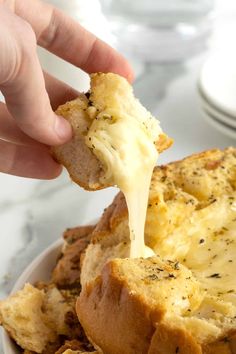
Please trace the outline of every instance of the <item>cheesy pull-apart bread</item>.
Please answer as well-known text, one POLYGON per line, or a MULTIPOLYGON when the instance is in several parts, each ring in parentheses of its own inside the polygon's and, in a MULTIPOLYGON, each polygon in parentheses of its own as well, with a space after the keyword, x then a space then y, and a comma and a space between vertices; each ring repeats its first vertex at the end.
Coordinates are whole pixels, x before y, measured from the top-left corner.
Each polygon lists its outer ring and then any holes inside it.
POLYGON ((223 151, 213 150, 191 156, 181 161, 155 168, 150 190, 145 230, 145 243, 156 253, 154 257, 133 259, 128 258, 130 245, 127 208, 124 197, 121 193, 116 197, 112 205, 107 209, 93 232, 92 239, 82 259, 82 271, 81 276, 82 290, 77 302, 77 311, 79 319, 88 337, 96 348, 100 348, 104 354, 210 354, 236 354, 236 345, 234 338, 236 331, 236 154, 236 148, 229 148, 223 151))

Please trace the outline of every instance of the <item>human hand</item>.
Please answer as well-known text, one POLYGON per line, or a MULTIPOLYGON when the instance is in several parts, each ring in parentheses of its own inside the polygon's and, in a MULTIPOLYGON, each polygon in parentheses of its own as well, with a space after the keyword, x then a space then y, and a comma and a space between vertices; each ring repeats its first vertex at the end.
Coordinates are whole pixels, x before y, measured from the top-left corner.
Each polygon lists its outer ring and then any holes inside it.
POLYGON ((97 72, 113 72, 125 76, 130 82, 132 78, 132 71, 126 60, 113 49, 90 33, 73 20, 50 5, 37 0, 0 0, 0 89, 5 98, 6 104, 0 102, 0 172, 29 177, 47 179, 53 178, 59 175, 62 167, 54 161, 50 154, 48 145, 58 145, 70 140, 72 132, 69 123, 63 118, 56 115, 53 111, 58 105, 76 97, 78 93, 70 87, 47 74, 42 72, 36 50, 37 44, 78 67, 88 73, 97 72))

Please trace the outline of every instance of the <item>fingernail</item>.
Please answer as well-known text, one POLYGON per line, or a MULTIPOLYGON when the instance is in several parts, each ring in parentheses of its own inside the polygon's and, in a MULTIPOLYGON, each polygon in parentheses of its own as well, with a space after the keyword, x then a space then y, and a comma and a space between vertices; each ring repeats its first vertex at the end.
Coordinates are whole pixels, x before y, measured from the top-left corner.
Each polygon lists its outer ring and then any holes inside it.
POLYGON ((55 121, 55 125, 54 128, 58 136, 62 141, 66 141, 69 140, 72 134, 72 129, 70 125, 63 117, 59 116, 57 116, 55 121))

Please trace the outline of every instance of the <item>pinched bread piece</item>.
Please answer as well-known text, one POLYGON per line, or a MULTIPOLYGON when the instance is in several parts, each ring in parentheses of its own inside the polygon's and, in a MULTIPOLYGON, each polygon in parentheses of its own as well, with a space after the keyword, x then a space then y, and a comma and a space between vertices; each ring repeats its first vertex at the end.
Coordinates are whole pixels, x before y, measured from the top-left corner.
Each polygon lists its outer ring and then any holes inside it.
POLYGON ((145 143, 148 150, 154 142, 158 151, 162 151, 170 146, 172 142, 161 130, 158 123, 133 95, 132 88, 126 79, 116 74, 108 73, 109 74, 98 73, 91 75, 91 90, 86 94, 81 94, 78 98, 59 107, 55 113, 62 116, 70 122, 73 130, 73 136, 72 140, 61 146, 53 147, 52 152, 57 161, 66 167, 73 181, 79 184, 86 189, 93 190, 104 188, 117 183, 113 177, 117 173, 122 174, 127 167, 124 166, 129 159, 129 155, 137 154, 140 149, 144 149, 145 143), (139 146, 141 141, 143 141, 143 146, 139 146))
MULTIPOLYGON (((161 320, 150 321, 155 330, 149 338, 149 352, 140 349, 140 353, 171 354, 176 352, 183 354, 211 353, 218 354, 235 352, 233 335, 236 331, 236 282, 235 267, 236 241, 236 147, 223 150, 212 150, 191 156, 183 160, 156 168, 154 172, 150 192, 145 231, 146 244, 154 250, 165 262, 172 261, 180 267, 185 266, 191 273, 191 278, 199 285, 199 296, 203 298, 198 307, 194 309, 190 306, 188 311, 181 315, 171 310, 170 306, 161 320)), ((124 198, 121 192, 106 211, 94 230, 91 244, 87 247, 82 266, 82 292, 78 301, 78 314, 86 332, 92 341, 110 354, 118 353, 109 338, 112 334, 106 315, 121 311, 120 301, 112 299, 122 299, 122 294, 126 294, 126 314, 123 318, 123 323, 126 327, 126 322, 133 310, 134 293, 139 293, 133 284, 141 280, 137 277, 138 272, 133 272, 136 260, 113 260, 118 257, 123 258, 129 256, 129 244, 128 215, 124 198), (100 342, 94 330, 97 320, 104 335, 100 342), (97 315, 105 302, 108 310, 104 309, 104 316, 97 315), (121 281, 120 272, 125 274, 121 281), (130 277, 129 286, 127 284, 130 277)), ((135 326, 135 314, 133 318, 134 324, 128 326, 121 337, 117 329, 112 341, 129 343, 128 337, 133 335, 132 330, 135 326)), ((153 299, 152 295, 145 303, 141 297, 135 297, 135 306, 141 313, 149 313, 153 299)), ((124 351, 130 354, 139 352, 130 347, 123 347, 124 351)), ((155 283, 158 289, 162 280, 155 283)), ((139 331, 145 333, 145 326, 139 331)), ((170 283, 175 279, 170 279, 170 283)), ((141 338, 141 342, 146 340, 141 338)))
POLYGON ((55 159, 61 164, 65 166, 72 180, 84 188, 90 190, 95 190, 100 188, 99 178, 105 173, 100 162, 89 147, 85 143, 85 137, 87 134, 92 121, 87 113, 89 101, 85 95, 81 94, 78 98, 63 105, 58 107, 56 113, 68 120, 72 127, 73 133, 73 138, 67 143, 63 145, 50 148, 55 159))

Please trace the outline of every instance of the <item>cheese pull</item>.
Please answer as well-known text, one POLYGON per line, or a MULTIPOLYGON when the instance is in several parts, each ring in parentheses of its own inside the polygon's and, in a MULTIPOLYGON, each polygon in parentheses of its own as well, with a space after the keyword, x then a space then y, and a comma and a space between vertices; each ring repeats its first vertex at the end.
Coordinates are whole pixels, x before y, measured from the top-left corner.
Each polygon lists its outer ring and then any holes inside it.
MULTIPOLYGON (((91 75, 91 88, 89 92, 77 99, 77 108, 70 111, 71 104, 58 108, 58 112, 70 121, 74 130, 74 144, 70 142, 70 155, 74 160, 64 163, 75 181, 83 185, 80 181, 80 177, 74 178, 75 166, 82 163, 86 166, 85 157, 77 158, 82 152, 75 150, 79 143, 76 139, 83 139, 83 154, 88 150, 90 158, 87 162, 96 172, 92 179, 89 175, 89 189, 96 189, 111 186, 116 186, 124 193, 128 208, 131 245, 131 257, 145 257, 144 229, 151 176, 158 157, 158 151, 169 146, 170 142, 162 132, 158 121, 141 104, 134 96, 132 88, 125 78, 111 73, 105 74, 99 73, 91 75), (97 168, 93 167, 97 160, 97 168), (79 122, 83 118, 83 124, 79 122)), ((58 160, 63 163, 63 159, 56 153, 58 160)), ((89 173, 88 167, 84 169, 89 173)))

